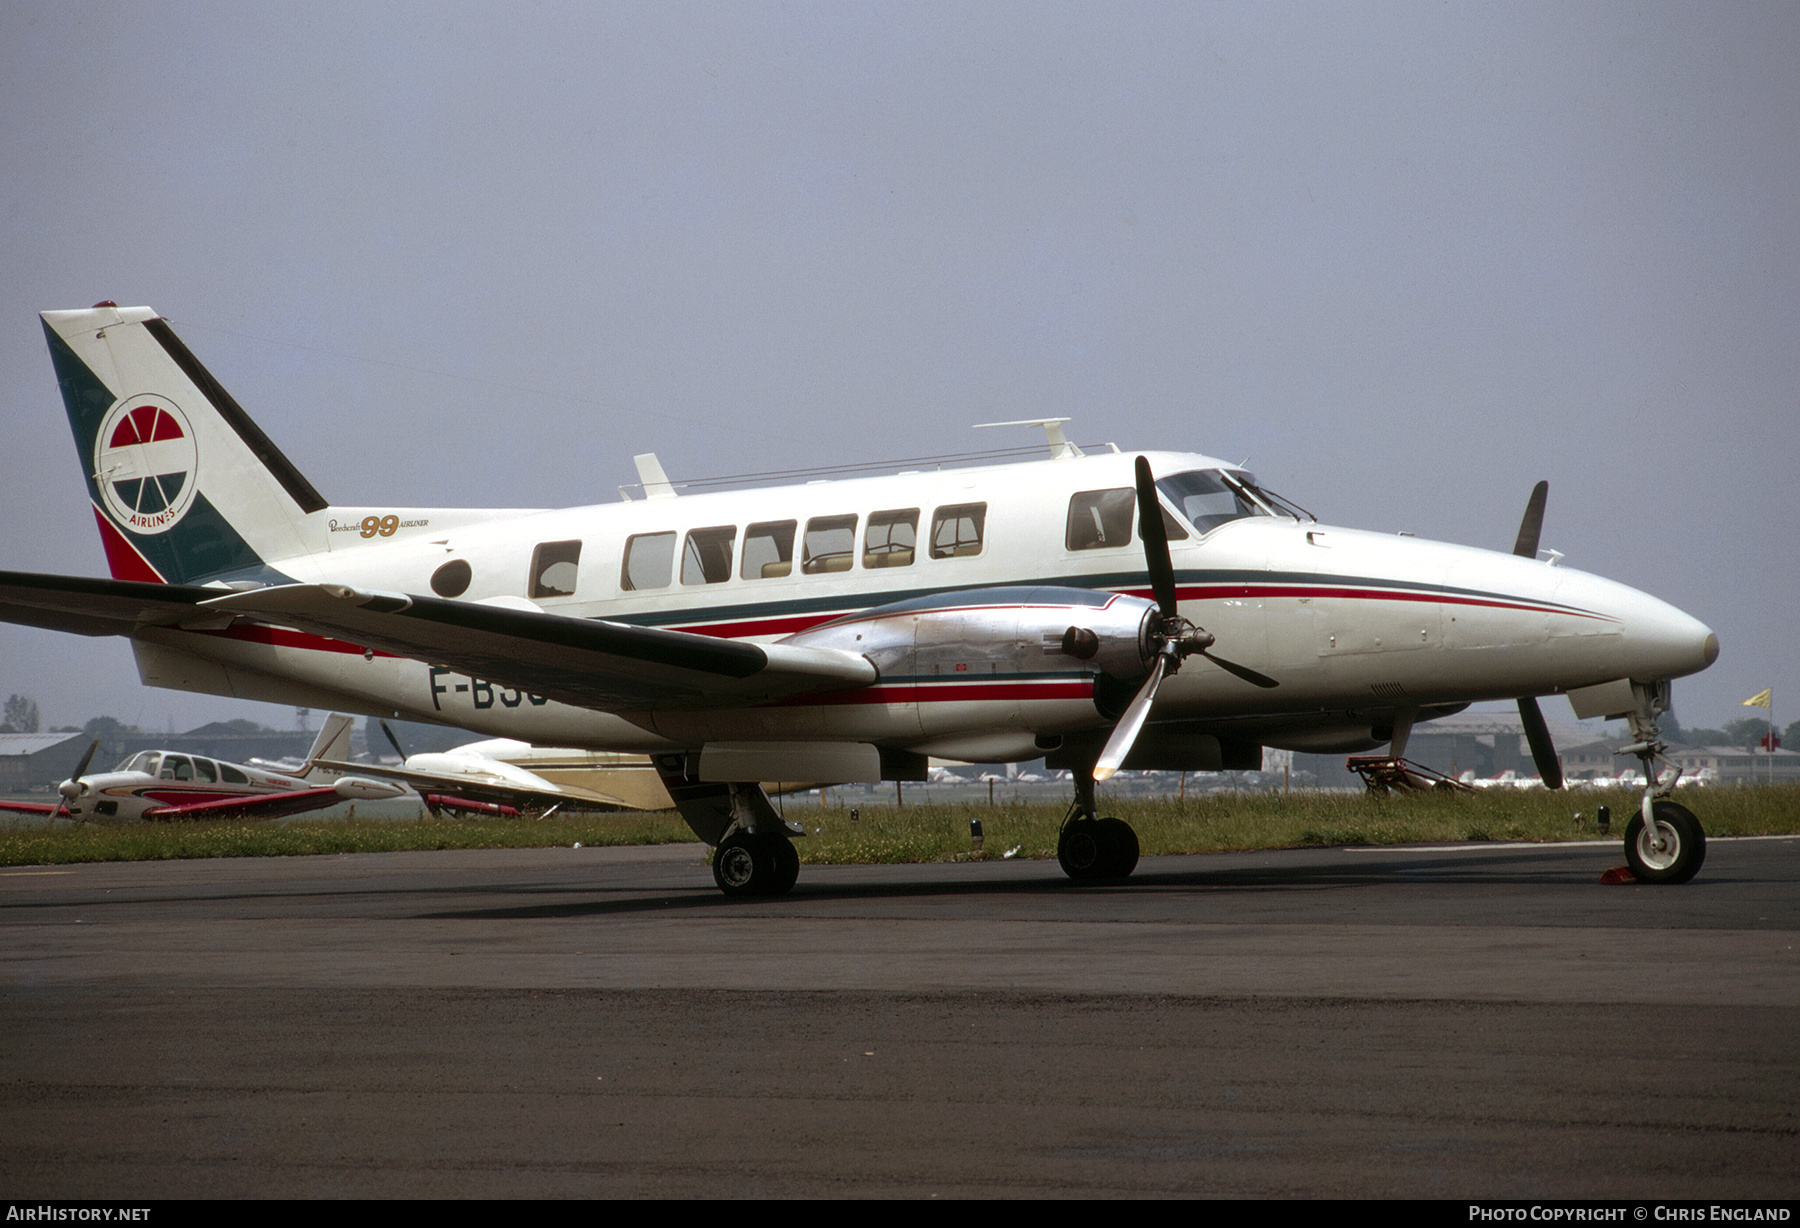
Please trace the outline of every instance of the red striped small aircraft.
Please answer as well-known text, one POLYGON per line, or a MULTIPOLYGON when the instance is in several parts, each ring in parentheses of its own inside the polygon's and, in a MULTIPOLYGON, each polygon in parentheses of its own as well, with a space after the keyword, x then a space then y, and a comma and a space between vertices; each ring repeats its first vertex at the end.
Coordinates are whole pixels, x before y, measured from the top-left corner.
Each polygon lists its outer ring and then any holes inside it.
POLYGON ((730 894, 781 894, 794 884, 799 858, 758 780, 922 780, 931 757, 980 762, 1047 760, 1075 774, 1075 798, 1058 844, 1063 869, 1078 880, 1123 878, 1137 863, 1137 839, 1126 823, 1096 814, 1094 783, 1123 768, 1206 770, 1259 767, 1264 747, 1347 753, 1387 745, 1398 759, 1415 724, 1484 700, 1517 699, 1540 776, 1554 787, 1561 775, 1536 697, 1567 693, 1578 715, 1625 715, 1648 782, 1625 851, 1640 879, 1685 882, 1705 855, 1702 826, 1657 783, 1658 725, 1672 679, 1707 668, 1719 647, 1707 626, 1645 593, 1537 557, 1546 486, 1534 490, 1511 554, 1326 526, 1226 461, 1194 453, 1079 450, 1047 419, 1051 457, 1024 463, 973 463, 776 487, 680 493, 652 454, 638 457, 641 498, 568 510, 406 508, 333 504, 317 491, 152 310, 103 305, 42 315, 111 574, 107 579, 0 573, 0 619, 86 634, 129 636, 145 684, 263 701, 432 721, 537 744, 650 754, 685 820, 711 846, 716 884, 730 894))

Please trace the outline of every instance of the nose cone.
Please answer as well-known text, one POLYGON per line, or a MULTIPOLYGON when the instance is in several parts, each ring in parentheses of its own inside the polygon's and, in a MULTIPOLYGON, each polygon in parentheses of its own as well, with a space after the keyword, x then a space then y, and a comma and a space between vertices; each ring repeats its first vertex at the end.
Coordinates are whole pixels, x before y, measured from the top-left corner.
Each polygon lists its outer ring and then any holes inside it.
POLYGON ((1660 681, 1702 672, 1716 660, 1720 651, 1717 635, 1703 623, 1671 605, 1639 591, 1608 583, 1610 599, 1595 604, 1618 619, 1624 635, 1630 677, 1644 681, 1660 681))

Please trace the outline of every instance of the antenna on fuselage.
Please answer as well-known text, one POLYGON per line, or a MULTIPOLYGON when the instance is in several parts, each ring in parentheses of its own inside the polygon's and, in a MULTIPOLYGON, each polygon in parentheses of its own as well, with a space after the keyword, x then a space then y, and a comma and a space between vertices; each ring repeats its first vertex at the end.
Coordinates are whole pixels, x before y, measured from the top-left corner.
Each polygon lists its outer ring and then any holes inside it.
POLYGON ((985 429, 999 427, 1039 427, 1044 430, 1052 459, 1080 457, 1085 455, 1079 448, 1067 439, 1062 426, 1073 419, 1068 417, 1022 420, 976 424, 974 429, 985 429))
POLYGON ((676 492, 655 453, 645 453, 634 457, 646 499, 672 498, 676 496, 676 492))

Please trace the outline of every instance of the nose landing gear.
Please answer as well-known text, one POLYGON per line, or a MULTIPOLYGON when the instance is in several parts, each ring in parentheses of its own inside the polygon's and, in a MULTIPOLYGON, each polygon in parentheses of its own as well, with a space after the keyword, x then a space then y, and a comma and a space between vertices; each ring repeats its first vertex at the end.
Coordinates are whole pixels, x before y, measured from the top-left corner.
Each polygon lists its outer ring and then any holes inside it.
POLYGON ((1625 855, 1634 876, 1643 883, 1682 884, 1694 878, 1705 858, 1705 833, 1693 812, 1669 799, 1681 774, 1677 768, 1660 781, 1654 763, 1668 747, 1661 741, 1656 717, 1668 707, 1668 684, 1631 682, 1636 709, 1627 716, 1634 741, 1621 750, 1636 755, 1642 763, 1646 781, 1639 814, 1632 819, 1625 831, 1625 855))

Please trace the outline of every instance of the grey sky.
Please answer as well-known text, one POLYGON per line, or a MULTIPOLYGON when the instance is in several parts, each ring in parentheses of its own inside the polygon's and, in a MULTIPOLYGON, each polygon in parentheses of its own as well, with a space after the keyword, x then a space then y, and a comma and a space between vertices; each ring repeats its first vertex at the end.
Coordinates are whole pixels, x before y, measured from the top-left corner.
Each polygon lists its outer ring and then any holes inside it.
MULTIPOLYGON (((1676 688, 1683 722, 1712 725, 1749 713, 1737 701, 1773 683, 1780 722, 1800 715, 1794 405, 1800 365, 1800 6, 1772 5, 933 5, 283 6, 11 4, 0 10, 0 370, 4 370, 0 568, 105 574, 35 311, 110 300, 154 305, 328 498, 342 502, 551 506, 613 499, 637 451, 656 450, 676 478, 969 450, 1001 443, 970 424, 1068 413, 1077 440, 1192 449, 1238 459, 1328 521, 1507 549, 1532 482, 1552 481, 1544 539, 1573 565, 1652 591, 1713 625, 1724 647, 1717 666, 1676 688)), ((236 714, 286 724, 283 710, 142 688, 123 643, 0 627, 0 691, 34 694, 51 724, 108 712, 158 728, 236 714)))

